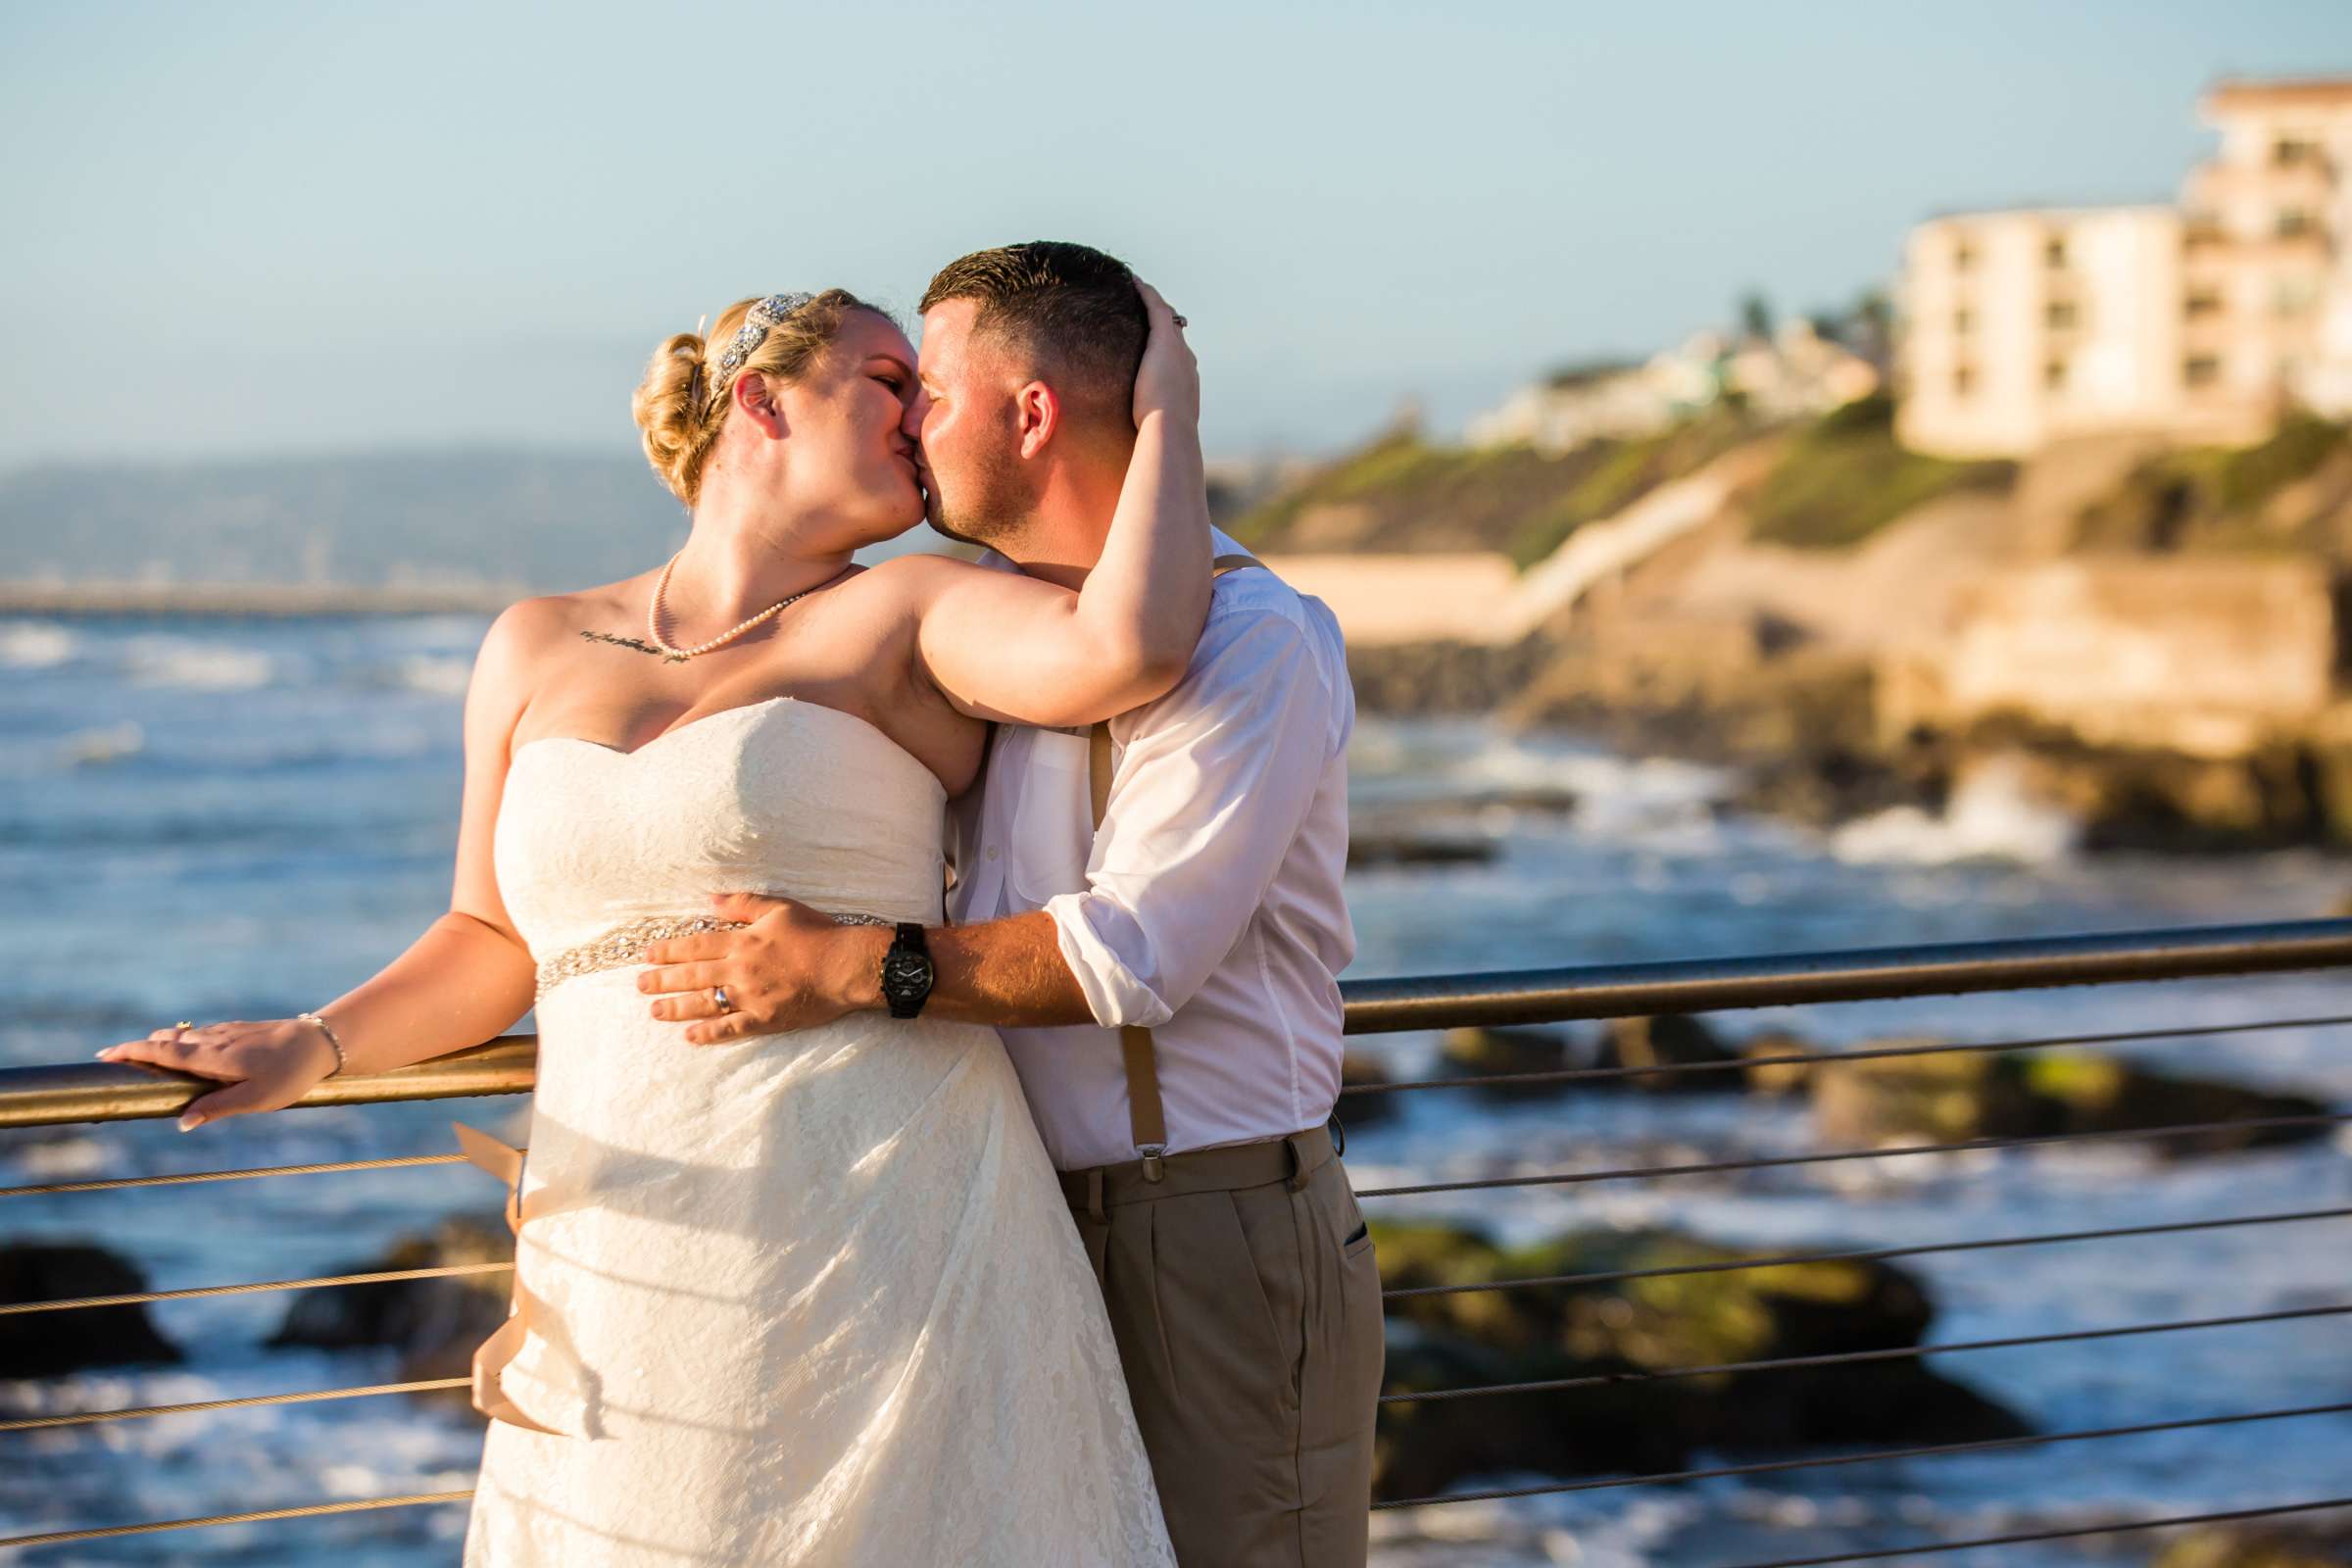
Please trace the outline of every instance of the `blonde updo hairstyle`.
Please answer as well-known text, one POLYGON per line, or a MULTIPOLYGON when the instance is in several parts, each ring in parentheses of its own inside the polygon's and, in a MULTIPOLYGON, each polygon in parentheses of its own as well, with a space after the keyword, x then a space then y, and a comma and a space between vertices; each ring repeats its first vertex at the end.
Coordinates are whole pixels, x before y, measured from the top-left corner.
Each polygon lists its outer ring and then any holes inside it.
POLYGON ((716 384, 719 357, 759 299, 741 299, 721 313, 709 339, 691 331, 670 336, 657 349, 630 403, 649 464, 673 494, 689 508, 696 504, 706 466, 732 406, 731 388, 742 375, 754 370, 789 383, 806 374, 835 338, 851 311, 877 309, 845 290, 831 288, 814 296, 769 329, 724 385, 716 384))

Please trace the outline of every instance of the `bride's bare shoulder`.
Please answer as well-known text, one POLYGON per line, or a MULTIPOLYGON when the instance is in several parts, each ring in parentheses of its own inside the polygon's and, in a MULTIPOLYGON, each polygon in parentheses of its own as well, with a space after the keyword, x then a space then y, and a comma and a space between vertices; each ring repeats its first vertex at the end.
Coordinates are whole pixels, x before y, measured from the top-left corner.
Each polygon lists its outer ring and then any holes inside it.
POLYGON ((592 588, 526 598, 509 605, 492 620, 476 653, 472 688, 497 706, 502 697, 518 702, 536 685, 541 674, 574 645, 583 632, 621 626, 636 579, 592 588))
POLYGON ((541 653, 575 638, 581 630, 610 629, 626 621, 631 607, 643 603, 643 583, 637 577, 606 585, 522 599, 511 604, 495 617, 482 643, 484 656, 496 651, 506 657, 541 653))

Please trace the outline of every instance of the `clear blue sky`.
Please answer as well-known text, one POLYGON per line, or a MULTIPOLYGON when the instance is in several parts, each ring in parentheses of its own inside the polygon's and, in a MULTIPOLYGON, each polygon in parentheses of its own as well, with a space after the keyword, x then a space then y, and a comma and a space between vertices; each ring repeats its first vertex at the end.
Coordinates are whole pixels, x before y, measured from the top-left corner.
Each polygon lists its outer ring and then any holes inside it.
POLYGON ((2352 71, 2352 6, 2336 0, 1622 4, 1234 3, 827 6, 713 3, 140 4, 10 0, 0 12, 0 469, 42 457, 231 455, 462 442, 630 450, 626 396, 655 341, 743 294, 840 283, 906 310, 937 264, 972 247, 1034 236, 1085 239, 1129 259, 1196 319, 1212 453, 1344 444, 1416 395, 1443 428, 1549 363, 1607 352, 1643 352, 1717 319, 1752 285, 1786 311, 1833 304, 1889 273, 1905 225, 1936 208, 2031 200, 2165 200, 2207 144, 2192 99, 2215 74, 2352 71))

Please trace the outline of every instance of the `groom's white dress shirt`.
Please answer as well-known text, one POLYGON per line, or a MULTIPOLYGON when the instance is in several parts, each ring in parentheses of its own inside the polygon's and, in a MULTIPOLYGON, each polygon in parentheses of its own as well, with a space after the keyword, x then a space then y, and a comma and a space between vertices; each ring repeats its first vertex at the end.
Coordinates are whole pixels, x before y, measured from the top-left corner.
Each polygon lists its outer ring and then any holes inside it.
MULTIPOLYGON (((1241 568, 1215 580, 1211 610, 1187 674, 1170 694, 1110 720, 1116 767, 1102 831, 1092 831, 1085 732, 1001 726, 982 786, 967 793, 950 818, 957 880, 949 902, 953 920, 969 924, 1044 908, 1055 922, 1061 954, 1085 994, 1097 1026, 1001 1029, 1051 1157, 1064 1171, 1136 1159, 1117 1027, 1134 1023, 1153 1029, 1170 1153, 1279 1136, 1323 1124, 1337 1101, 1342 1053, 1339 972, 1354 955, 1354 936, 1341 888, 1347 858, 1346 752, 1355 713, 1341 632, 1329 609, 1264 570, 1241 568)), ((1217 555, 1242 548, 1216 531, 1217 555)))

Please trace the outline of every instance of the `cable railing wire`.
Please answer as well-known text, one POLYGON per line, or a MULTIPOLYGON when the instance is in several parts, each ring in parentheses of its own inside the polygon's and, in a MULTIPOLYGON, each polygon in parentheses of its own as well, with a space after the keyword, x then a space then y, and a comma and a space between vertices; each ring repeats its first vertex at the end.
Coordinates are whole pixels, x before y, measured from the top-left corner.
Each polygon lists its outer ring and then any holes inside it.
POLYGON ((45 1545, 201 1527, 278 1521, 399 1507, 468 1501, 473 1494, 472 1488, 459 1491, 334 1501, 215 1515, 122 1525, 88 1527, 64 1531, 0 1538, 0 1549, 45 1545))
MULTIPOLYGON (((1936 1253, 2230 1228, 2352 1216, 2352 1206, 2005 1238, 1977 1239, 1882 1249, 1783 1254, 1639 1269, 1394 1289, 1384 1292, 1385 1299, 1610 1283, 1690 1274, 1771 1268, 1804 1263, 1870 1261, 1936 1253)), ((315 1289, 501 1272, 514 1267, 511 1259, 385 1271, 0 1304, 0 1315, 71 1310, 220 1296, 315 1289)), ((1385 1196, 1377 1191, 1358 1196, 1385 1196)))
POLYGON ((443 1265, 330 1276, 111 1295, 98 1297, 0 1303, 1 1316, 224 1296, 474 1275, 511 1270, 513 1261, 499 1261, 443 1265))
POLYGON ((1903 1057, 1965 1054, 1996 1054, 2067 1047, 2137 1043, 2352 1024, 2352 1015, 2332 1015, 2225 1024, 2070 1035, 1993 1042, 1944 1042, 1796 1054, 1782 1054, 1637 1066, 1611 1065, 1473 1076, 1346 1085, 1338 1093, 1343 1097, 1440 1089, 1472 1089, 1642 1078, 1690 1073, 1740 1071, 1903 1057))
POLYGON ((2352 1412, 2352 1400, 2278 1409, 1955 1443, 1877 1449, 1845 1454, 1766 1461, 1674 1472, 1581 1480, 1489 1491, 1374 1502, 1377 1510, 1692 1482, 1738 1476, 1789 1473, 1874 1462, 2034 1446, 2066 1443, 2352 1412))
POLYGON ((1889 1348, 1705 1365, 1627 1370, 1569 1378, 1383 1395, 1377 1401, 1383 1405, 1439 1401, 1479 1396, 1564 1391, 1585 1388, 1673 1380, 1688 1377, 1776 1371, 1903 1359, 1952 1353, 2101 1340, 2352 1314, 2352 1302, 2149 1324, 2136 1324, 1987 1340, 1889 1348))
POLYGON ((1830 1251, 1761 1254, 1734 1259, 1632 1269, 1391 1289, 1383 1292, 1386 1299, 1497 1292, 1540 1287, 1575 1287, 1717 1272, 1731 1272, 1816 1263, 1864 1262, 1941 1253, 2235 1228, 2352 1216, 2352 1206, 2337 1207, 2033 1235, 1830 1251))
POLYGON ((461 1153, 381 1157, 356 1160, 101 1179, 0 1188, 0 1199, 188 1184, 218 1181, 459 1163, 466 1158, 461 1153))
POLYGON ((1736 1565, 1727 1568, 1825 1568, 1829 1565, 1882 1560, 1890 1557, 1948 1552, 2002 1545, 2085 1538, 2199 1524, 2231 1522, 2352 1507, 2352 1496, 2094 1525, 2049 1529, 1956 1541, 1922 1544, 1736 1565))
POLYGON ((2126 1129, 2107 1129, 2034 1135, 1987 1137, 1948 1143, 1830 1152, 1801 1155, 1774 1156, 1578 1172, 1555 1173, 1358 1190, 1359 1199, 1574 1184, 1609 1180, 1681 1176, 1926 1154, 1996 1151, 2015 1148, 2127 1139, 2153 1141, 2223 1130, 2247 1131, 2340 1124, 2352 1118, 2352 1111, 2234 1119, 2126 1129))
POLYGON ((0 1432, 17 1431, 215 1411, 243 1407, 288 1404, 406 1393, 421 1393, 470 1386, 468 1376, 246 1396, 165 1405, 64 1413, 42 1416, 0 1420, 0 1432))

